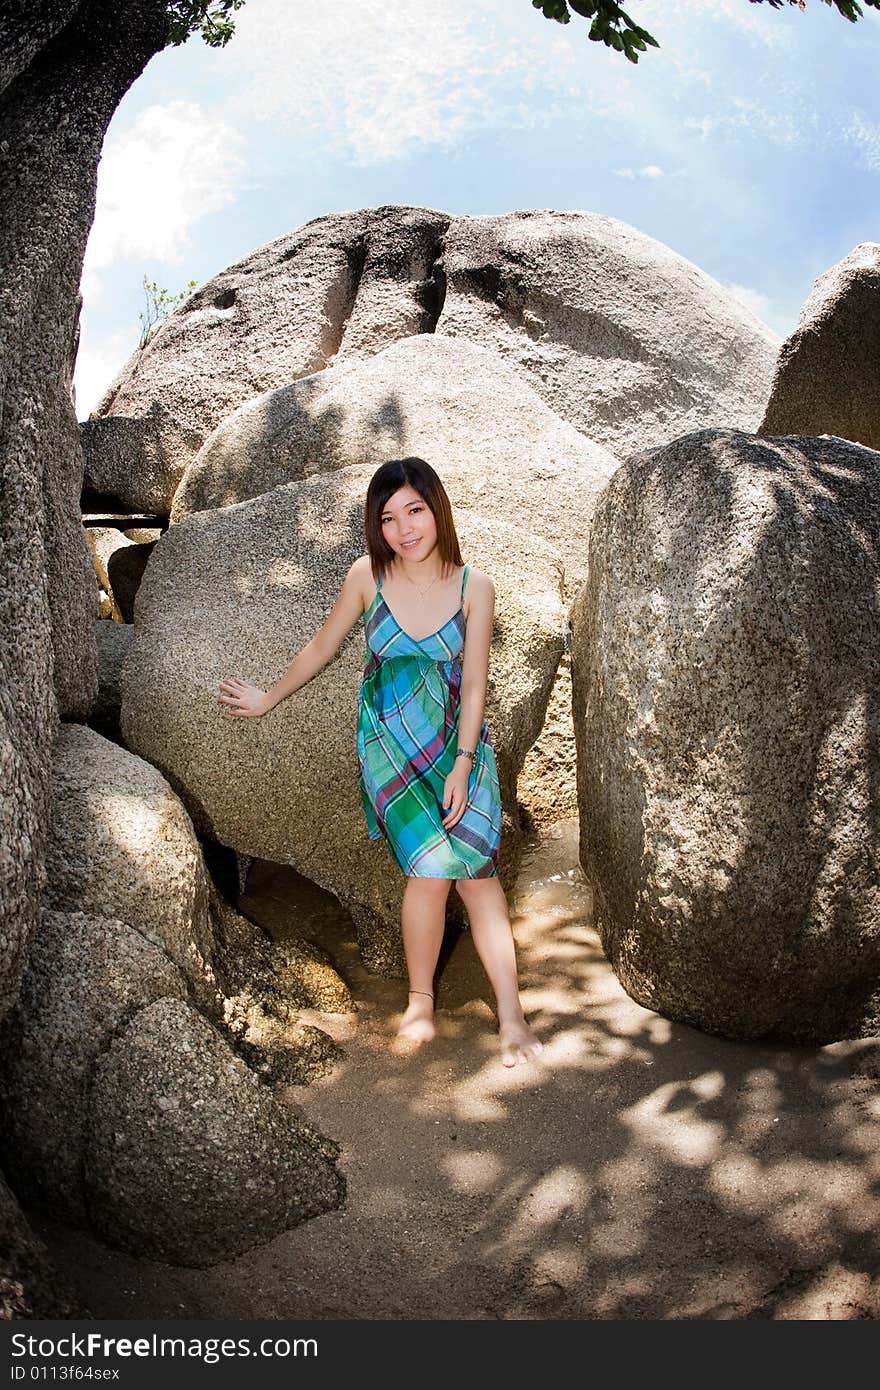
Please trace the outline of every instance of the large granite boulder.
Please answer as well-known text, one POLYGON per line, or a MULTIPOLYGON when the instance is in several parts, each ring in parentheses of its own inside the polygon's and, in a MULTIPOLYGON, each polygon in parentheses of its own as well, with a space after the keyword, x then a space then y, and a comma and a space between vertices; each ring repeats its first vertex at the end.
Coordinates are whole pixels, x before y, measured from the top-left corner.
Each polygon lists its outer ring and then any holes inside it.
POLYGON ((168 9, 164 0, 136 0, 122 8, 102 0, 35 0, 3 7, 0 35, 0 195, 4 232, 0 241, 0 450, 3 484, 0 529, 0 681, 3 692, 0 758, 0 1015, 14 1000, 25 961, 28 938, 38 922, 49 793, 51 750, 59 718, 84 719, 94 698, 96 679, 92 624, 98 610, 93 573, 81 527, 79 506, 83 464, 70 389, 79 313, 78 292, 86 240, 94 214, 96 171, 105 132, 121 96, 168 37, 168 9))
POLYGON ((440 475, 454 507, 473 507, 519 529, 527 516, 529 533, 553 544, 564 557, 569 596, 585 577, 582 536, 588 532, 595 499, 619 463, 607 450, 591 443, 547 408, 530 386, 495 354, 461 341, 430 334, 404 339, 367 360, 330 369, 249 401, 215 430, 186 473, 173 503, 173 522, 193 511, 226 506, 266 492, 282 483, 347 467, 415 454, 426 458, 440 475))
MULTIPOLYGON (((153 552, 136 604, 134 640, 123 668, 121 728, 126 744, 172 780, 197 827, 240 853, 290 865, 340 898, 356 917, 363 957, 373 969, 403 973, 398 917, 404 880, 383 844, 369 840, 359 795, 356 744, 357 700, 366 655, 361 625, 348 636, 336 657, 313 681, 259 720, 233 718, 217 701, 220 680, 238 673, 267 689, 324 622, 350 564, 363 550, 363 501, 373 469, 362 465, 282 485, 258 497, 219 510, 192 513, 164 534, 153 552)), ((504 817, 501 872, 506 881, 514 871, 517 850, 516 777, 541 725, 563 644, 562 561, 547 544, 479 513, 458 509, 456 519, 464 554, 492 576, 496 586, 496 623, 486 708, 498 762, 504 817)))
POLYGON ((135 508, 166 513, 183 472, 213 428, 239 405, 258 394, 323 369, 335 359, 350 329, 352 352, 373 352, 400 337, 431 330, 436 319, 437 288, 431 278, 447 216, 429 210, 397 207, 322 217, 252 253, 201 287, 158 329, 145 348, 134 353, 82 429, 86 481, 95 491, 111 493, 135 508))
POLYGON ((57 1219, 79 1225, 90 1224, 81 1168, 88 1138, 93 1067, 118 1032, 138 1010, 165 996, 187 1001, 186 980, 166 952, 124 921, 79 912, 46 911, 33 940, 19 1000, 0 1026, 0 1096, 2 1100, 2 1150, 4 1166, 19 1193, 57 1219))
POLYGON ((618 470, 598 504, 590 540, 589 581, 572 606, 572 658, 582 864, 595 889, 597 924, 605 950, 626 990, 641 1004, 708 1031, 740 1039, 767 1036, 823 1042, 880 1030, 880 799, 880 725, 876 699, 880 669, 877 536, 880 532, 880 454, 834 438, 763 439, 734 431, 703 431, 630 459, 618 470))
POLYGON ((880 448, 880 244, 871 242, 860 245, 819 277, 803 307, 796 328, 780 349, 769 402, 758 432, 764 435, 834 435, 876 449, 880 448))
POLYGON ((96 1230, 108 1242, 134 1252, 186 1265, 203 1266, 229 1258, 343 1202, 346 1186, 334 1163, 339 1148, 282 1106, 207 1021, 177 999, 166 997, 139 1011, 118 1033, 95 1066, 88 1145, 84 1162, 84 1182, 96 1230))
POLYGON ((167 953, 126 922, 77 912, 47 912, 34 939, 19 999, 0 1027, 0 1092, 3 1160, 18 1192, 57 1219, 92 1227, 99 1235, 135 1253, 196 1265, 235 1255, 340 1201, 343 1187, 331 1160, 336 1148, 281 1105, 219 1032, 190 1005, 186 979, 167 953))
POLYGON ((212 960, 213 939, 208 907, 208 881, 201 850, 186 810, 168 782, 153 765, 83 725, 62 725, 56 743, 44 906, 62 912, 79 911, 126 922, 163 950, 184 974, 196 1002, 215 1014, 222 1007, 212 960))
POLYGON ((535 211, 453 219, 445 237, 442 263, 446 289, 437 331, 490 346, 521 370, 549 406, 584 434, 620 456, 667 442, 691 428, 726 425, 749 429, 756 427, 768 394, 779 338, 716 281, 662 243, 611 217, 585 212, 535 211))
POLYGON ((304 943, 278 953, 260 930, 237 914, 210 890, 211 919, 230 992, 223 998, 223 1032, 217 1031, 192 1007, 189 983, 167 948, 124 920, 77 911, 47 911, 33 940, 19 998, 0 1026, 0 1155, 18 1194, 54 1218, 94 1229, 138 1254, 159 1254, 186 1264, 206 1262, 204 1223, 225 1230, 223 1252, 233 1255, 315 1212, 301 1201, 303 1190, 320 1204, 338 1181, 312 1151, 332 1156, 333 1146, 293 1118, 267 1091, 255 1100, 253 1086, 305 1085, 328 1071, 338 1056, 338 1047, 321 1030, 299 1024, 291 999, 341 1009, 353 1007, 349 994, 330 965, 304 943), (161 1095, 142 1101, 145 1079, 136 1070, 140 1054, 125 1055, 110 1092, 95 1083, 117 1039, 139 1029, 141 1014, 159 1002, 177 1006, 176 1023, 161 1038, 165 1072, 161 1095), (149 1124, 126 1137, 119 1126, 123 1083, 139 1098, 126 1100, 130 1113, 147 1103, 158 1112, 184 1112, 188 1147, 181 1146, 174 1160, 174 1183, 162 1187, 168 1137, 161 1125, 149 1124), (135 1174, 135 1159, 128 1153, 126 1176, 113 1165, 113 1147, 128 1142, 163 1192, 161 1203, 135 1174), (186 1191, 212 1194, 209 1211, 192 1211, 186 1191), (230 1131, 224 1155, 215 1146, 219 1110, 230 1131), (273 1148, 280 1132, 294 1140, 282 1165, 273 1148), (217 1174, 228 1156, 234 1168, 238 1189, 217 1174), (214 1111, 205 1111, 200 1097, 207 1092, 216 1096, 214 1111), (266 1132, 255 1145, 252 1128, 265 1123, 266 1132), (240 1178, 250 1156, 256 1157, 252 1174, 240 1178), (264 1179, 272 1188, 268 1201, 260 1191, 264 1179), (94 1198, 91 1183, 101 1187, 100 1202, 94 1198))
POLYGON ((453 217, 433 210, 390 207, 324 217, 260 249, 198 290, 127 364, 83 430, 87 482, 137 508, 167 512, 181 476, 213 429, 248 399, 334 365, 361 361, 402 338, 431 333, 474 342, 506 359, 559 417, 617 455, 664 442, 699 424, 755 428, 766 403, 779 340, 720 285, 670 249, 617 220, 587 212, 523 212, 494 217, 453 217))
POLYGON ((91 553, 97 580, 110 600, 110 609, 113 620, 120 623, 132 622, 135 596, 155 541, 140 543, 133 541, 117 528, 111 527, 90 526, 84 529, 91 553))

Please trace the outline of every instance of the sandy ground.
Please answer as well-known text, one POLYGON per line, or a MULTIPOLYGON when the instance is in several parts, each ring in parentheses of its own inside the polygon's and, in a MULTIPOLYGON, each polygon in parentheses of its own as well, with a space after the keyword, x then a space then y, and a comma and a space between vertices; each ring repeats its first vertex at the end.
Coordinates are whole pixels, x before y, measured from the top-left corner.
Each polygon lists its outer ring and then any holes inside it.
POLYGON ((252 875, 241 907, 276 933, 295 925, 330 950, 360 1003, 357 1016, 302 1015, 331 1033, 345 1048, 341 1065, 315 1086, 287 1091, 284 1098, 339 1143, 349 1191, 346 1205, 232 1261, 201 1270, 176 1268, 110 1251, 89 1236, 29 1214, 76 1294, 96 1318, 449 1319, 856 1319, 880 1314, 880 1038, 812 1048, 730 1043, 669 1022, 631 1002, 612 974, 591 925, 591 894, 577 863, 577 822, 568 820, 536 837, 526 856, 512 908, 527 1014, 546 1044, 539 1062, 509 1070, 500 1063, 486 980, 467 934, 460 936, 445 964, 439 986, 439 1038, 411 1058, 393 1056, 388 1047, 405 995, 404 983, 371 977, 361 967, 347 921, 335 901, 283 869, 252 875))

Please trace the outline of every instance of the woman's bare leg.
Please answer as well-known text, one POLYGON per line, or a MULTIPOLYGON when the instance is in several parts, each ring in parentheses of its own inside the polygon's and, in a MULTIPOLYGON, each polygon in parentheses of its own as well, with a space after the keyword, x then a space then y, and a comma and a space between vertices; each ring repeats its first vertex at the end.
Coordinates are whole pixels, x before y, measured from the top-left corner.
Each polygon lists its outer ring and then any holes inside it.
POLYGON ((433 981, 444 932, 446 902, 450 886, 450 879, 409 877, 404 894, 402 908, 402 932, 410 989, 407 1007, 398 1029, 398 1036, 427 1042, 435 1036, 434 1016, 433 981))
POLYGON ((456 881, 456 887, 467 909, 474 943, 496 997, 503 1062, 507 1067, 526 1062, 537 1055, 543 1045, 526 1023, 519 995, 514 939, 505 895, 498 877, 456 881))

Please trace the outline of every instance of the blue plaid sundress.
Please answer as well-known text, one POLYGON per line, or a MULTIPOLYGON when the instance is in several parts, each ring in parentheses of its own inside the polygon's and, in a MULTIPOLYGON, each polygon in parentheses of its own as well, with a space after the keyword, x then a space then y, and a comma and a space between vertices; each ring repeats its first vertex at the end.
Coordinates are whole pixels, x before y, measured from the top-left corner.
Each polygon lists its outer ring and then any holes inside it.
POLYGON ((443 825, 443 783, 455 764, 465 624, 463 602, 469 566, 464 565, 460 609, 435 633, 417 641, 402 630, 382 597, 380 576, 375 597, 363 616, 367 658, 360 689, 357 738, 361 796, 370 839, 383 838, 406 876, 458 879, 496 876, 501 832, 501 801, 496 761, 486 720, 482 725, 469 778, 467 806, 459 822, 448 830, 443 825))

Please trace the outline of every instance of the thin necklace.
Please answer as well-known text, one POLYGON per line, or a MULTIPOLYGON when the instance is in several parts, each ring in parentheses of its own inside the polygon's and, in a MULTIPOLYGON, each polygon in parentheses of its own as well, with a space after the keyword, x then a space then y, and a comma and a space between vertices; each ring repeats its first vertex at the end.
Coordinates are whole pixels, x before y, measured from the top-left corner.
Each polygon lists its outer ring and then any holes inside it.
POLYGON ((420 598, 424 598, 425 595, 441 576, 439 572, 430 583, 422 589, 415 581, 405 574, 405 576, 408 580, 418 591, 420 598))

